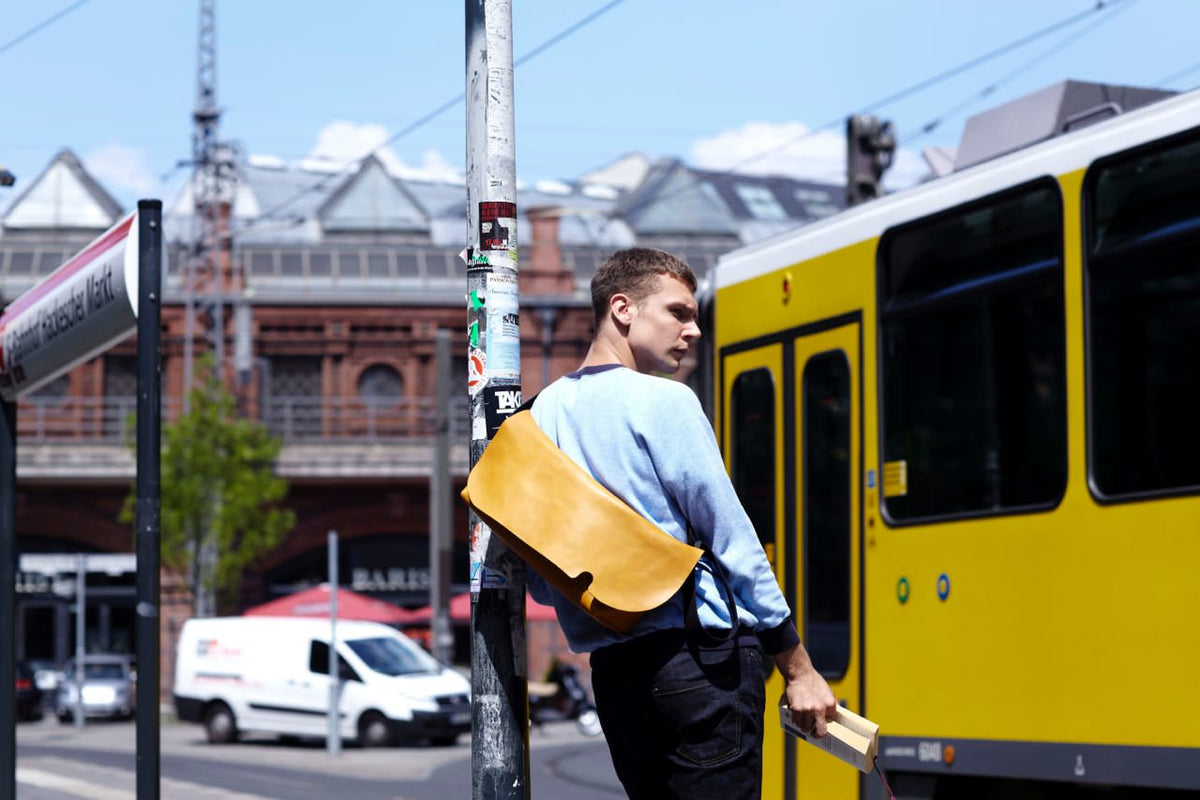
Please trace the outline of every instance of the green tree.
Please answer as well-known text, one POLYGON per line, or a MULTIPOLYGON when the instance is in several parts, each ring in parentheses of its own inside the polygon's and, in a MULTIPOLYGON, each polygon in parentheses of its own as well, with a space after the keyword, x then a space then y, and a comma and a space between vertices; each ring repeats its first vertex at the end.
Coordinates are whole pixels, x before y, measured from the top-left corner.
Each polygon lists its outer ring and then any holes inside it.
MULTIPOLYGON (((215 597, 221 595, 235 600, 241 572, 265 554, 278 546, 295 524, 295 512, 279 507, 288 490, 287 482, 274 473, 274 465, 283 443, 257 422, 236 417, 233 397, 214 373, 211 359, 201 359, 197 366, 198 382, 191 392, 189 410, 173 422, 163 425, 161 467, 161 545, 163 565, 187 576, 194 595, 194 614, 201 616, 216 614, 215 597)), ((122 511, 122 520, 133 521, 137 497, 131 492, 122 511)))

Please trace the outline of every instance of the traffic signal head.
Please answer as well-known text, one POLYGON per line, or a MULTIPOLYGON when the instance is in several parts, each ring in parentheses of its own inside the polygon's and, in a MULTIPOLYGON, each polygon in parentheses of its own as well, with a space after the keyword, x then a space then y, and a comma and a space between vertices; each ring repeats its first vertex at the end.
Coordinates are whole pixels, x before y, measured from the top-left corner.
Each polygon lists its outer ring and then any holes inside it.
POLYGON ((895 148, 895 139, 890 121, 883 121, 872 115, 859 114, 847 117, 847 205, 853 205, 882 195, 881 181, 884 171, 891 166, 895 148))

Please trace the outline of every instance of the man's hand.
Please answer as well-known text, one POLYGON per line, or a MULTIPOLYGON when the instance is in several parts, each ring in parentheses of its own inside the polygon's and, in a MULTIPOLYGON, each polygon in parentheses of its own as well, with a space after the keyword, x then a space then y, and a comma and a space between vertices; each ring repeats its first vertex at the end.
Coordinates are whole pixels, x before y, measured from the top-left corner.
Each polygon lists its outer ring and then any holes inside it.
POLYGON ((815 668, 802 644, 798 644, 793 648, 773 657, 787 683, 784 696, 787 707, 791 710, 794 724, 804 731, 810 731, 818 738, 825 736, 827 730, 826 721, 835 718, 837 711, 837 700, 825 680, 815 668))

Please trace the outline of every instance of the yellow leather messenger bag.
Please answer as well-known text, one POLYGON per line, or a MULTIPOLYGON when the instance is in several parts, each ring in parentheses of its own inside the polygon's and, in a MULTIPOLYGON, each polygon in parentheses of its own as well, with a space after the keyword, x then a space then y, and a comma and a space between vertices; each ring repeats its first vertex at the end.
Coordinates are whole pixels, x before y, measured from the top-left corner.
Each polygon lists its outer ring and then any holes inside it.
POLYGON ((551 585, 603 625, 619 633, 627 633, 644 613, 666 603, 689 578, 704 551, 672 537, 625 504, 561 451, 538 426, 529 411, 521 409, 504 422, 471 471, 461 496, 503 541, 551 585))

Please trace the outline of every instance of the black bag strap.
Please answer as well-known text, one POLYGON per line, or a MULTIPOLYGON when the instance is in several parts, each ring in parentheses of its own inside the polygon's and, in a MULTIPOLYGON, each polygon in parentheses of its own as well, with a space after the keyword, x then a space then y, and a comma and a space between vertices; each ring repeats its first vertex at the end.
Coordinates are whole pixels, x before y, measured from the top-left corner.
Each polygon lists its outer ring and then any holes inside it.
MULTIPOLYGON (((735 599, 724 570, 718 559, 706 548, 702 548, 705 552, 684 585, 685 628, 705 645, 719 645, 729 642, 737 635, 739 627, 739 617, 735 599), (715 630, 704 627, 699 619, 696 586, 699 579, 698 574, 699 570, 707 570, 711 572, 726 604, 731 624, 730 628, 723 630, 715 630)), ((699 546, 689 522, 688 529, 688 543, 699 546)))
POLYGON ((535 393, 535 394, 527 400, 523 401, 517 409, 513 413, 518 413, 522 411, 529 410, 540 393, 535 393))

